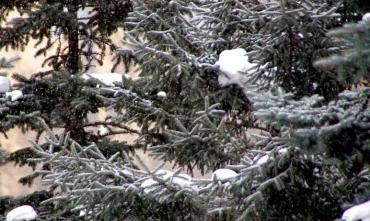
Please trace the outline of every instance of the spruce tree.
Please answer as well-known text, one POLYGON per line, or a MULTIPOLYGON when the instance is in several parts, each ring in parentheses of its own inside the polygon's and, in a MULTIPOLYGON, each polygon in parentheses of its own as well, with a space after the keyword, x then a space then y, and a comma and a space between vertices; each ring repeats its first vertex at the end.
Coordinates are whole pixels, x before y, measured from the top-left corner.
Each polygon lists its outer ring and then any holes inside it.
MULTIPOLYGON (((274 85, 278 85, 287 90, 294 92, 297 97, 301 97, 305 95, 320 94, 329 99, 348 86, 347 82, 337 80, 335 73, 329 70, 316 69, 311 63, 322 57, 327 56, 335 52, 335 45, 331 38, 326 35, 327 30, 342 25, 345 15, 342 5, 342 1, 333 1, 327 0, 319 1, 271 1, 264 3, 257 1, 242 1, 238 0, 228 1, 219 1, 207 0, 202 2, 206 16, 200 22, 202 27, 206 28, 209 41, 207 46, 212 47, 219 52, 226 49, 241 47, 247 50, 250 62, 255 63, 255 67, 248 71, 250 80, 254 83, 258 82, 259 87, 270 88, 274 85)), ((353 15, 353 10, 346 10, 346 14, 353 15)))
MULTIPOLYGON (((17 91, 21 95, 16 98, 1 92, 0 131, 6 135, 7 130, 17 127, 24 132, 34 130, 37 134, 35 142, 40 143, 40 138, 44 131, 40 123, 41 118, 52 129, 58 128, 68 132, 73 139, 85 144, 92 142, 105 143, 106 154, 128 148, 123 144, 111 143, 105 137, 110 134, 100 135, 86 128, 103 124, 113 124, 106 122, 89 122, 87 117, 89 113, 96 113, 103 104, 97 100, 96 96, 82 91, 87 82, 78 76, 93 65, 101 64, 106 53, 115 51, 117 47, 109 37, 122 27, 124 20, 131 8, 130 1, 86 1, 1 1, 0 6, 1 15, 0 20, 0 49, 8 50, 9 48, 21 50, 33 40, 35 40, 36 56, 46 56, 43 65, 50 67, 47 71, 32 74, 30 79, 14 73, 13 78, 18 82, 12 86, 10 93, 17 91), (19 16, 9 20, 8 16, 10 12, 18 12, 19 16)), ((47 220, 56 219, 48 204, 41 206, 39 203, 53 195, 53 190, 49 192, 36 192, 24 198, 2 198, 1 203, 9 206, 2 207, 1 214, 5 214, 13 206, 32 202, 27 198, 36 199, 31 205, 39 207, 47 220)), ((21 165, 27 164, 35 168, 36 164, 28 160, 34 156, 29 147, 25 148, 10 154, 6 159, 21 165)), ((21 179, 20 183, 31 184, 34 178, 40 175, 35 173, 21 179)), ((66 215, 60 214, 59 219, 72 216, 68 213, 66 215)), ((129 133, 124 126, 120 133, 129 133)), ((114 124, 116 129, 121 124, 114 124)), ((47 163, 42 168, 47 169, 47 163)), ((99 84, 90 82, 86 84, 99 84)), ((48 148, 46 143, 43 148, 48 148)))
MULTIPOLYGON (((0 61, 0 71, 1 69, 0 75, 3 77, 7 76, 8 74, 7 72, 3 72, 3 69, 7 69, 13 67, 13 65, 12 63, 17 60, 19 59, 17 58, 15 58, 8 60, 4 58, 1 58, 0 61)), ((2 165, 6 163, 8 157, 8 153, 4 150, 0 149, 0 165, 2 165)))
POLYGON ((92 82, 81 90, 84 95, 92 95, 92 100, 115 111, 118 115, 110 121, 125 126, 133 123, 139 126, 137 137, 127 150, 104 152, 109 145, 86 138, 73 137, 70 129, 56 135, 52 133, 49 121, 38 118, 36 127, 47 133, 47 144, 33 143, 31 147, 38 157, 30 160, 34 163, 47 163, 47 167, 37 171, 43 178, 44 183, 60 190, 59 194, 43 202, 72 217, 90 220, 333 220, 340 217, 346 206, 369 200, 369 170, 368 166, 369 144, 369 89, 344 90, 361 81, 367 82, 368 22, 361 21, 357 24, 347 25, 327 36, 325 30, 339 26, 348 19, 356 20, 355 12, 348 10, 345 15, 340 1, 286 1, 262 3, 255 1, 154 1, 133 0, 133 10, 126 19, 127 31, 123 40, 133 50, 118 50, 120 58, 130 58, 140 65, 140 77, 135 79, 124 78, 122 84, 97 86, 98 82, 92 82), (197 179, 181 172, 164 170, 162 165, 150 169, 139 157, 137 166, 133 164, 128 149, 140 148, 157 158, 191 172, 195 169, 213 172, 211 178, 197 179), (231 56, 228 61, 242 57, 247 65, 254 64, 254 68, 230 73, 225 57, 231 56), (336 67, 350 78, 343 80, 337 77, 336 67), (307 78, 307 83, 301 85, 301 79, 295 76, 298 72, 307 78), (320 60, 315 63, 316 59, 331 55, 335 56, 320 60), (310 90, 316 85, 319 90, 310 90), (291 49, 296 53, 285 53, 291 49), (303 43, 292 44, 296 40, 303 43), (304 97, 316 93, 322 94, 304 97))
POLYGON ((16 1, 2 1, 0 5, 0 9, 2 13, 0 20, 3 24, 0 30, 0 49, 7 48, 19 49, 21 50, 33 39, 37 41, 36 45, 38 49, 35 54, 36 56, 45 55, 52 47, 56 48, 54 53, 45 59, 44 64, 50 66, 55 70, 59 70, 63 67, 72 73, 78 73, 85 65, 87 69, 94 62, 102 63, 107 48, 114 50, 116 47, 109 37, 119 28, 131 7, 129 1, 98 1, 94 0, 78 1, 48 1, 44 0, 36 1, 28 1, 18 0, 16 1), (17 11, 21 15, 4 24, 10 11, 17 11), (86 59, 87 63, 82 63, 82 58, 86 59))
MULTIPOLYGON (((2 1, 0 7, 2 12, 0 34, 0 49, 12 48, 22 50, 32 39, 37 41, 35 46, 37 50, 35 56, 45 55, 44 65, 52 67, 47 71, 33 74, 29 79, 17 74, 12 75, 18 83, 12 88, 22 91, 23 96, 15 101, 6 99, 1 104, 4 110, 1 114, 1 131, 5 132, 13 127, 21 127, 23 131, 32 130, 37 131, 37 141, 43 132, 36 118, 41 117, 46 121, 50 128, 63 128, 71 133, 71 137, 82 142, 98 141, 100 138, 93 135, 86 130, 88 113, 96 113, 102 105, 93 95, 81 91, 85 84, 83 80, 73 76, 79 74, 93 65, 101 63, 106 53, 117 48, 109 37, 119 29, 123 28, 122 24, 127 14, 131 9, 130 1, 2 1), (7 16, 11 11, 16 11, 21 15, 8 21, 7 16)), ((24 165, 26 157, 21 157, 30 154, 28 150, 21 150, 9 158, 24 165)))

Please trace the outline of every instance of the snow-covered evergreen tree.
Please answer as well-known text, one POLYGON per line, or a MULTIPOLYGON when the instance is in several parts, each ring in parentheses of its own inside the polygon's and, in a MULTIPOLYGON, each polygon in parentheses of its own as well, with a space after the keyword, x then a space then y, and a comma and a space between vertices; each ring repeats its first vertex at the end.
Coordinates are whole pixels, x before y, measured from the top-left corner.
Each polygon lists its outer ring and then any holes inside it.
POLYGON ((338 41, 343 42, 342 49, 343 47, 343 52, 321 60, 315 63, 316 66, 322 69, 335 69, 338 73, 338 78, 342 81, 349 81, 354 84, 359 85, 364 84, 367 86, 370 79, 369 68, 370 54, 367 49, 370 44, 370 38, 368 37, 370 32, 370 25, 369 13, 366 13, 360 22, 347 24, 340 28, 330 31, 327 35, 334 37, 338 41))
POLYGON ((343 23, 342 1, 319 0, 311 1, 297 1, 293 0, 281 1, 242 1, 238 0, 226 1, 219 1, 207 0, 202 2, 205 16, 198 20, 200 25, 205 28, 207 36, 210 40, 206 42, 208 47, 213 47, 219 52, 226 49, 241 47, 247 49, 249 61, 256 64, 248 73, 252 82, 258 83, 260 87, 269 88, 275 84, 293 92, 299 97, 306 95, 320 94, 328 98, 333 97, 347 86, 346 82, 339 82, 333 71, 324 71, 313 67, 312 63, 319 58, 335 52, 335 45, 331 38, 326 35, 327 30, 343 23))
MULTIPOLYGON (((87 136, 75 136, 73 128, 55 136, 51 129, 60 117, 40 119, 44 115, 10 116, 9 121, 33 118, 35 128, 47 133, 47 144, 33 143, 31 148, 38 157, 29 161, 46 165, 36 173, 42 174, 44 183, 57 190, 58 194, 46 200, 43 205, 53 206, 61 214, 77 219, 96 220, 335 220, 349 206, 369 200, 369 89, 343 90, 345 86, 351 85, 357 81, 337 79, 337 71, 326 67, 338 67, 351 77, 353 70, 362 70, 356 77, 367 83, 367 69, 366 51, 368 40, 366 20, 333 32, 344 34, 358 30, 356 37, 344 35, 349 41, 343 42, 326 35, 326 30, 354 18, 343 13, 342 2, 332 1, 240 1, 132 0, 133 10, 126 19, 127 32, 123 40, 131 49, 118 51, 120 59, 130 59, 139 65, 140 76, 136 78, 123 77, 122 83, 97 86, 103 82, 93 81, 84 86, 78 85, 78 96, 67 97, 72 100, 58 109, 67 108, 60 112, 61 119, 70 111, 84 117, 86 112, 74 112, 79 106, 77 101, 83 100, 82 111, 93 110, 92 103, 109 108, 118 115, 107 122, 137 135, 132 144, 111 151, 108 144, 87 136), (165 171, 162 164, 150 169, 140 158, 134 165, 128 150, 142 149, 165 162, 172 162, 179 170, 165 171), (313 65, 314 60, 340 52, 335 61, 351 55, 354 62, 333 62, 332 57, 318 61, 313 65), (212 173, 211 177, 199 179, 190 176, 194 169, 212 173), (138 130, 127 128, 133 124, 138 125, 138 130), (181 168, 190 173, 184 174, 181 168), (315 93, 322 94, 305 97, 315 93), (283 86, 287 92, 277 86, 283 86)), ((361 205, 343 214, 343 219, 351 219, 367 213, 357 213, 361 205)), ((82 80, 76 76, 61 84, 67 88, 82 80)), ((61 85, 57 76, 44 81, 61 85)), ((45 212, 40 218, 51 216, 45 212)), ((52 86, 43 91, 55 90, 52 86)))
POLYGON ((237 85, 221 91, 217 79, 217 69, 213 64, 216 60, 212 49, 207 49, 200 38, 202 34, 198 27, 191 23, 191 17, 195 17, 198 8, 192 3, 185 1, 133 1, 134 9, 127 19, 128 32, 125 36, 125 42, 132 47, 132 55, 140 65, 140 78, 127 84, 124 89, 101 89, 102 94, 111 107, 122 113, 116 120, 126 122, 136 122, 141 128, 141 135, 136 144, 146 149, 150 148, 153 154, 166 161, 173 161, 179 166, 186 167, 190 170, 197 168, 203 171, 210 171, 227 162, 238 160, 239 153, 244 147, 244 142, 236 138, 241 137, 250 122, 247 102, 240 89, 237 85))
POLYGON ((129 1, 121 1, 89 0, 53 1, 37 0, 33 1, 23 0, 15 1, 1 1, 0 8, 2 14, 0 18, 2 25, 0 29, 0 49, 6 48, 14 48, 23 50, 32 38, 38 42, 34 45, 38 47, 35 56, 45 55, 54 50, 53 54, 45 59, 44 64, 49 66, 56 70, 67 68, 71 73, 76 73, 82 69, 82 67, 88 68, 96 62, 101 63, 106 52, 106 48, 115 50, 116 46, 109 37, 121 25, 131 7, 129 1), (13 11, 19 12, 20 16, 14 18, 10 21, 7 21, 7 15, 13 11), (82 58, 87 61, 83 65, 82 58))
MULTIPOLYGON (((104 143, 102 151, 109 154, 126 148, 124 144, 111 142, 105 138, 115 130, 102 135, 88 129, 95 126, 106 125, 116 128, 122 128, 121 133, 128 133, 122 125, 109 122, 88 122, 88 113, 95 113, 105 105, 97 99, 95 95, 81 90, 87 85, 105 84, 101 82, 78 77, 83 71, 96 64, 101 64, 106 53, 118 49, 109 37, 123 26, 124 20, 131 8, 130 1, 43 1, 0 1, 0 47, 4 52, 10 48, 24 51, 25 46, 35 41, 35 56, 45 56, 44 65, 50 67, 48 71, 37 73, 28 73, 32 76, 29 78, 16 74, 11 75, 18 82, 10 87, 10 78, 5 78, 7 89, 0 91, 0 131, 6 136, 7 131, 16 127, 21 128, 22 132, 33 131, 37 133, 36 142, 40 142, 40 138, 43 132, 39 119, 43 119, 52 130, 56 128, 70 132, 71 137, 84 145, 94 141, 99 145, 104 143), (13 17, 9 19, 11 12, 13 17)), ((35 156, 29 148, 25 148, 10 154, 7 159, 21 165, 27 164, 35 168, 36 164, 27 160, 35 156)), ((47 220, 55 219, 55 214, 49 216, 52 211, 48 205, 40 207, 39 203, 52 195, 46 192, 41 192, 42 198, 37 192, 26 197, 39 199, 32 205, 40 210, 45 209, 47 220)), ((0 203, 6 205, 21 205, 24 198, 16 199, 3 198, 0 203)), ((25 184, 30 184, 38 174, 32 174, 19 180, 25 184)), ((5 206, 0 212, 1 215, 12 208, 5 206)), ((120 82, 123 75, 117 74, 120 82)), ((61 219, 65 215, 60 215, 61 219)))
MULTIPOLYGON (((23 131, 32 130, 37 131, 37 141, 43 132, 36 118, 42 117, 50 128, 63 128, 71 133, 72 138, 82 143, 95 142, 106 136, 95 136, 85 128, 91 126, 87 120, 88 113, 96 113, 103 104, 97 100, 95 95, 81 91, 86 84, 96 85, 98 81, 93 82, 84 78, 75 77, 96 63, 101 63, 108 50, 115 50, 117 47, 109 37, 123 26, 124 19, 131 8, 130 1, 87 1, 1 1, 0 8, 2 14, 0 18, 1 25, 0 30, 0 49, 6 49, 10 48, 22 50, 32 40, 37 40, 35 56, 52 54, 44 59, 44 64, 49 66, 53 69, 43 72, 35 73, 29 78, 16 74, 12 76, 17 82, 9 93, 2 94, 0 120, 0 130, 4 133, 13 127, 21 127, 23 131), (8 20, 9 13, 15 11, 21 15, 8 20)), ((24 156, 29 157, 30 151, 22 150, 10 156, 11 160, 24 164, 24 156)))

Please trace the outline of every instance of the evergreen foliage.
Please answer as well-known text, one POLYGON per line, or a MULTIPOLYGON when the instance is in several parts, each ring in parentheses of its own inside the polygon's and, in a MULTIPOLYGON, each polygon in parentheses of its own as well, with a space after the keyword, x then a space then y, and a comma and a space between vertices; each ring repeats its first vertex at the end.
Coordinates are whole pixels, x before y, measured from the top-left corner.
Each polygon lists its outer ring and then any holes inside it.
POLYGON ((301 97, 305 95, 320 94, 328 98, 332 98, 345 87, 347 82, 339 82, 333 72, 315 69, 312 64, 317 59, 335 52, 333 40, 326 35, 326 31, 341 24, 342 15, 338 13, 342 2, 325 0, 321 1, 272 1, 264 4, 257 1, 216 1, 210 0, 203 3, 206 16, 199 21, 206 30, 211 40, 206 42, 218 52, 229 48, 242 47, 248 51, 249 60, 257 65, 248 72, 251 82, 258 83, 261 88, 270 88, 276 84, 287 90, 294 92, 296 96, 301 97))
POLYGON ((140 74, 141 78, 127 85, 134 93, 127 93, 126 90, 116 89, 102 90, 103 96, 116 97, 107 101, 116 111, 125 110, 124 114, 120 115, 118 121, 137 123, 141 128, 141 135, 138 140, 145 149, 150 147, 155 155, 167 161, 173 161, 180 166, 185 166, 190 170, 197 167, 202 171, 210 171, 227 162, 238 160, 238 153, 243 146, 242 142, 234 148, 224 144, 232 142, 235 137, 239 137, 250 123, 248 111, 248 104, 240 89, 234 86, 220 91, 215 70, 209 62, 212 61, 212 56, 208 56, 206 48, 196 36, 201 36, 200 30, 188 21, 196 13, 191 9, 198 8, 185 1, 154 1, 133 1, 134 10, 129 15, 126 23, 129 30, 125 36, 126 44, 130 45, 133 51, 132 55, 140 65, 140 74), (158 93, 162 91, 166 93, 166 98, 158 98, 158 93), (229 116, 228 120, 222 119, 225 114, 229 116), (234 124, 239 119, 241 124, 234 124), (190 154, 193 158, 189 159, 190 154))
POLYGON ((330 31, 327 35, 335 37, 338 41, 343 42, 343 52, 340 54, 334 55, 330 57, 316 62, 315 65, 323 69, 336 69, 338 73, 338 78, 342 81, 349 81, 354 84, 359 85, 363 84, 367 86, 370 79, 369 70, 369 64, 370 54, 368 50, 370 43, 369 33, 370 33, 370 21, 362 21, 357 23, 351 23, 347 24, 340 28, 330 31))
POLYGON ((53 211, 39 214, 41 219, 58 216, 89 220, 335 220, 347 206, 365 201, 369 199, 370 115, 369 108, 370 88, 347 90, 360 80, 366 83, 368 79, 368 23, 364 22, 344 26, 327 35, 327 29, 338 27, 343 21, 356 20, 353 9, 343 10, 343 2, 316 0, 267 2, 251 1, 212 1, 160 0, 152 1, 132 0, 133 10, 126 19, 127 32, 123 40, 131 49, 118 51, 118 59, 139 63, 140 76, 134 79, 124 76, 121 84, 96 86, 102 82, 85 82, 77 75, 59 73, 27 79, 17 76, 25 96, 17 102, 2 102, 5 111, 0 125, 6 130, 15 125, 23 125, 47 134, 46 144, 32 143, 31 149, 37 155, 27 162, 45 164, 36 174, 42 175, 43 182, 59 193, 44 201, 40 206, 53 205, 53 211), (221 51, 240 47, 247 49, 250 62, 256 63, 255 68, 243 73, 250 81, 222 87, 216 78, 223 73, 215 63, 221 51), (138 135, 131 144, 114 143, 100 135, 87 132, 84 127, 101 125, 121 128, 124 132, 138 135), (139 165, 134 165, 130 156, 132 150, 144 149, 151 155, 165 162, 171 162, 180 169, 174 172, 163 170, 163 164, 151 170, 139 157, 139 165), (92 123, 86 120, 87 113, 97 111, 99 107, 106 107, 117 114, 108 121, 92 123), (181 168, 191 172, 197 168, 202 172, 214 172, 211 178, 198 179, 181 173, 181 168), (337 78, 337 70, 326 67, 340 67, 346 79, 337 78), (65 127, 62 133, 55 135, 51 129, 65 127), (337 41, 331 37, 343 36, 345 41, 337 41), (312 65, 318 58, 337 54, 321 60, 312 65), (126 125, 137 125, 139 130, 131 129, 126 125), (222 175, 220 168, 230 172, 222 175))
MULTIPOLYGON (((81 91, 86 84, 81 78, 77 77, 83 69, 87 69, 97 63, 101 64, 107 49, 113 50, 117 48, 109 37, 123 26, 124 19, 131 8, 130 1, 1 1, 0 8, 2 15, 0 19, 1 24, 0 31, 0 49, 6 49, 10 48, 22 50, 31 40, 35 40, 37 49, 36 56, 52 54, 44 60, 44 65, 49 65, 52 69, 48 71, 34 74, 28 79, 18 74, 12 76, 17 82, 13 88, 22 91, 23 96, 15 101, 8 98, 5 94, 1 95, 0 129, 5 135, 8 130, 19 126, 23 132, 31 130, 37 132, 36 142, 44 132, 37 118, 42 118, 51 129, 60 128, 70 132, 72 138, 82 143, 97 142, 105 136, 96 135, 86 128, 91 126, 87 114, 96 113, 103 104, 97 100, 95 95, 81 91), (9 21, 7 20, 9 13, 15 11, 21 15, 9 21), (41 46, 44 42, 47 45, 41 46)), ((33 155, 28 149, 24 149, 11 154, 10 159, 21 165, 27 164, 26 160, 33 155)), ((95 126, 111 124, 107 122, 95 123, 95 126)), ((102 82, 91 82, 88 84, 96 86, 102 82)), ((7 65, 4 59, 2 64, 7 65)))
MULTIPOLYGON (((27 45, 34 41, 37 49, 34 56, 46 56, 43 65, 52 68, 45 72, 35 73, 29 79, 14 73, 12 77, 18 82, 11 88, 21 92, 22 96, 14 100, 4 93, 0 94, 0 131, 7 137, 7 131, 16 127, 21 128, 22 132, 33 131, 37 133, 36 142, 40 142, 40 138, 44 132, 40 119, 45 122, 53 130, 69 131, 71 137, 83 144, 94 142, 102 145, 108 142, 102 138, 118 132, 113 129, 122 128, 121 133, 130 133, 134 131, 120 124, 105 121, 99 122, 89 122, 88 115, 97 112, 99 108, 103 107, 103 103, 97 100, 96 96, 82 91, 83 87, 87 85, 96 86, 103 83, 96 81, 86 82, 78 76, 83 71, 89 69, 92 65, 101 64, 106 53, 114 51, 117 47, 109 37, 119 29, 123 27, 123 22, 131 8, 130 1, 21 1, 0 1, 0 8, 0 49, 13 49, 24 50, 27 45), (103 125, 114 128, 108 133, 101 136, 88 128, 103 125), (9 21, 8 16, 15 11, 20 14, 9 21)), ((36 156, 27 147, 11 154, 6 159, 21 165, 27 164, 35 168, 36 164, 27 160, 36 156)), ((38 210, 45 212, 46 220, 58 219, 48 205, 38 205, 38 210)), ((21 179, 20 182, 24 184, 31 184, 33 180, 39 174, 35 173, 21 179)), ((104 145, 108 147, 112 146, 117 151, 125 150, 125 143, 104 145)), ((18 199, 10 199, 15 206, 24 202, 18 199)), ((1 60, 0 65, 8 67, 10 63, 5 60, 1 60)), ((112 150, 102 148, 103 153, 111 154, 112 150)), ((65 217, 61 216, 60 221, 65 218, 74 219, 70 214, 65 217)), ((47 163, 42 168, 47 169, 47 163)), ((48 148, 46 143, 43 148, 48 148)))
MULTIPOLYGON (((12 63, 17 60, 19 59, 17 58, 15 58, 8 60, 4 58, 1 58, 0 61, 0 70, 13 67, 13 65, 12 63)), ((0 150, 0 165, 2 165, 6 163, 8 159, 8 154, 5 150, 1 149, 0 150)), ((5 72, 1 72, 0 74, 3 75, 7 75, 7 73, 5 72)))
POLYGON ((41 0, 37 1, 19 0, 16 1, 2 1, 0 4, 0 10, 3 14, 0 18, 0 22, 4 23, 10 12, 16 10, 21 16, 14 18, 9 22, 2 26, 0 30, 0 49, 7 48, 19 49, 22 50, 32 39, 36 40, 37 51, 34 56, 46 55, 54 47, 55 52, 50 56, 45 59, 44 64, 49 66, 56 70, 64 68, 75 74, 82 69, 84 64, 87 70, 95 62, 102 63, 107 48, 115 51, 116 47, 109 37, 120 27, 131 7, 129 1, 112 0, 89 0, 81 1, 77 0, 67 1, 49 1, 41 0), (86 60, 85 64, 82 63, 82 58, 86 60), (45 45, 39 46, 45 42, 45 45), (67 44, 63 43, 65 40, 67 44))

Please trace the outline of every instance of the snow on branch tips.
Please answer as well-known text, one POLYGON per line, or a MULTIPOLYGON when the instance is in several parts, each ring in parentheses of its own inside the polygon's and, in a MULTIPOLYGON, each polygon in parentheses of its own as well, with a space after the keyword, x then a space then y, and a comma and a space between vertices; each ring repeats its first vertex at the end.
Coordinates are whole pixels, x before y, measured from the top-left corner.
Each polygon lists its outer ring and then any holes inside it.
POLYGON ((127 74, 113 73, 83 73, 81 77, 85 82, 94 81, 92 80, 98 81, 107 86, 113 87, 116 84, 120 84, 125 80, 129 79, 136 80, 139 78, 137 77, 131 77, 131 76, 127 74))

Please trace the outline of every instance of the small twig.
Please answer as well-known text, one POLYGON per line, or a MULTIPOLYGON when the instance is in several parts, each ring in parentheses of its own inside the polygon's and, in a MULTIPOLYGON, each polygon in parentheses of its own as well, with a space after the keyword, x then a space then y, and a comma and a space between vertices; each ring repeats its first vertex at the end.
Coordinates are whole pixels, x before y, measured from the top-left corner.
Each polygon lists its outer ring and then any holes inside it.
POLYGON ((137 130, 131 128, 125 125, 120 124, 118 123, 110 122, 100 121, 96 121, 98 122, 94 122, 88 123, 83 125, 83 127, 95 127, 100 125, 107 126, 111 126, 120 128, 125 130, 126 132, 138 134, 140 135, 141 133, 137 130))

